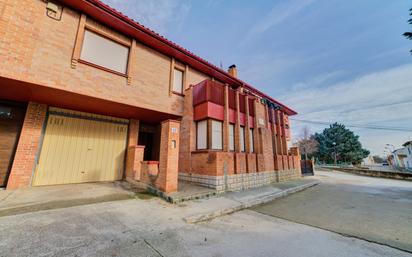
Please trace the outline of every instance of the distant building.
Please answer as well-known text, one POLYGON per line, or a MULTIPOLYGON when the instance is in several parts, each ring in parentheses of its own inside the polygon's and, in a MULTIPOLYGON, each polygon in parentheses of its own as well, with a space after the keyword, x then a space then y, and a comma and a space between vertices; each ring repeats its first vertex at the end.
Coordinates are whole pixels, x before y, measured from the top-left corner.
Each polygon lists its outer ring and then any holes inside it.
POLYGON ((404 147, 393 151, 390 157, 389 158, 391 165, 397 168, 407 169, 408 170, 412 171, 412 141, 408 141, 403 144, 404 147))

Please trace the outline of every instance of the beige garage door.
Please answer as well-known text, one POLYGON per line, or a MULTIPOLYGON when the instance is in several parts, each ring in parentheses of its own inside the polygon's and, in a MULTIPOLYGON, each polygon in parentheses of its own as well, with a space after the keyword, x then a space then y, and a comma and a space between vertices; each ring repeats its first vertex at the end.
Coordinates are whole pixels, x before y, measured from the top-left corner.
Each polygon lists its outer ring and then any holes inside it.
POLYGON ((33 185, 47 185, 104 181, 112 181, 121 179, 123 170, 126 145, 128 121, 127 120, 50 107, 49 111, 49 115, 40 154, 33 181, 33 185))

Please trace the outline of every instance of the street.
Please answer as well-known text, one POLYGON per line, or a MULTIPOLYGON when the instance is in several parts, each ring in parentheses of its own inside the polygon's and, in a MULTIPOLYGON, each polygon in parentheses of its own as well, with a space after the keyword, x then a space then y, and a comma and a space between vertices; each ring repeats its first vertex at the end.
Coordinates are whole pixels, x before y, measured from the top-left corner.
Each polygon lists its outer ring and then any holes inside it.
POLYGON ((331 173, 319 172, 316 178, 323 180, 320 185, 256 208, 252 210, 245 210, 197 224, 187 224, 182 220, 188 208, 187 204, 171 205, 157 198, 126 200, 102 203, 10 216, 0 218, 0 256, 326 256, 412 256, 407 250, 411 249, 411 196, 412 184, 402 181, 375 179, 339 173, 331 173))
POLYGON ((318 171, 316 176, 323 181, 320 185, 308 189, 298 194, 254 208, 258 212, 291 221, 316 227, 382 244, 387 245, 412 252, 412 182, 357 176, 338 172, 318 171))

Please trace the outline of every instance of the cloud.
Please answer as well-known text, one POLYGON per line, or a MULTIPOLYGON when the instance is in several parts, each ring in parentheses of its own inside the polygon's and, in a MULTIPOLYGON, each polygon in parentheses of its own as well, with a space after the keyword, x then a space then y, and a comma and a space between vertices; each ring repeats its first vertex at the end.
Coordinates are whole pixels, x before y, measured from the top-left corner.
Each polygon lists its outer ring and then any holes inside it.
POLYGON ((189 0, 177 0, 173 1, 167 0, 102 0, 107 4, 111 6, 144 25, 157 32, 166 35, 169 28, 181 28, 191 8, 189 0))
MULTIPOLYGON (((377 72, 370 73, 350 81, 333 84, 328 86, 320 87, 306 83, 302 83, 307 87, 297 87, 278 99, 298 111, 299 115, 295 118, 314 121, 339 122, 345 124, 372 125, 412 128, 412 65, 404 65, 393 68, 377 72)), ((400 146, 410 136, 412 136, 412 132, 407 132, 373 131, 365 129, 354 129, 361 137, 361 141, 373 152, 381 154, 385 144, 390 143, 400 146)), ((295 130, 294 135, 299 137, 299 130, 306 124, 295 121, 294 126, 295 130)), ((311 131, 318 131, 326 126, 320 125, 310 125, 311 131)))
POLYGON ((292 90, 296 90, 305 89, 309 87, 319 87, 331 81, 344 75, 345 75, 345 71, 341 70, 331 71, 333 72, 324 73, 319 75, 302 82, 300 82, 292 86, 292 90))
POLYGON ((244 39, 240 43, 240 45, 243 46, 250 42, 254 38, 264 33, 268 30, 275 26, 280 24, 298 13, 310 5, 315 1, 313 0, 294 0, 290 1, 283 1, 279 4, 274 5, 273 7, 267 15, 256 23, 254 25, 249 31, 246 35, 244 39))

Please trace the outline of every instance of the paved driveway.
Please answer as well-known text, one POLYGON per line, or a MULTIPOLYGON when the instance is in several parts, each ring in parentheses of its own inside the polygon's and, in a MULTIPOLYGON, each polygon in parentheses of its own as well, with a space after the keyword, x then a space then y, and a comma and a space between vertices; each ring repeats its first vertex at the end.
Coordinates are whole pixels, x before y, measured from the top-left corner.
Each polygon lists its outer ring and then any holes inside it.
POLYGON ((412 252, 412 182, 366 177, 337 172, 319 171, 316 177, 323 181, 320 185, 282 199, 254 208, 257 212, 291 221, 309 225, 346 235, 356 237, 412 252))

